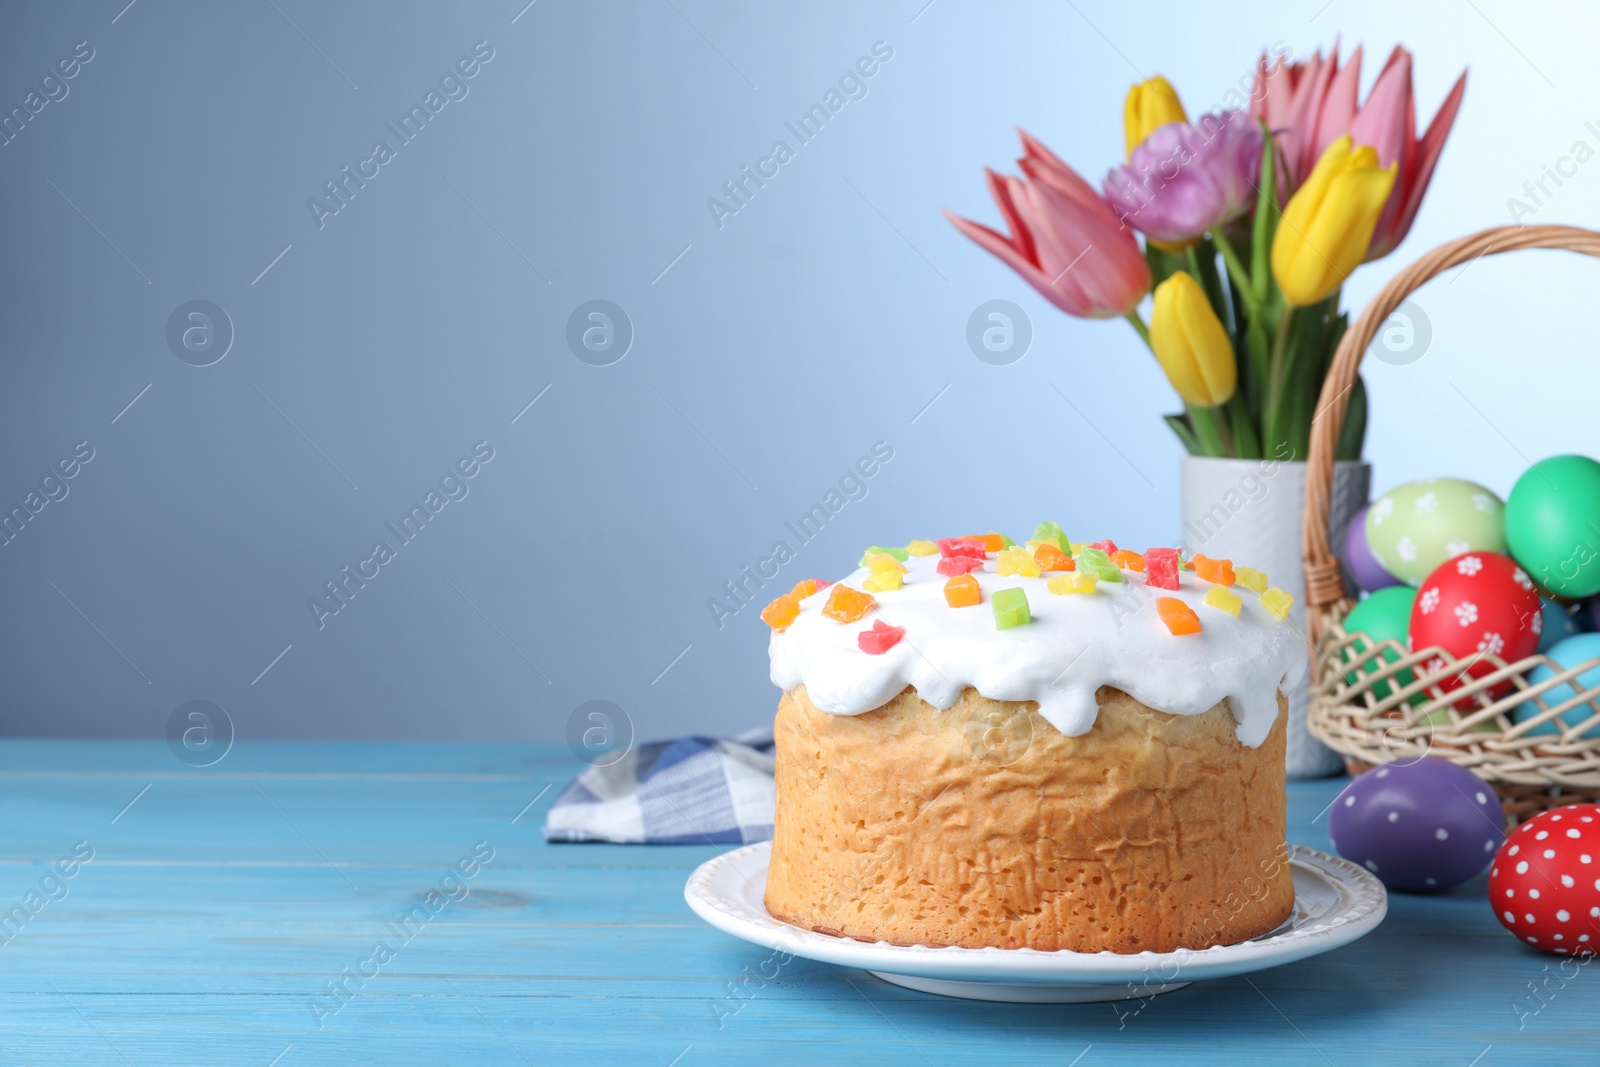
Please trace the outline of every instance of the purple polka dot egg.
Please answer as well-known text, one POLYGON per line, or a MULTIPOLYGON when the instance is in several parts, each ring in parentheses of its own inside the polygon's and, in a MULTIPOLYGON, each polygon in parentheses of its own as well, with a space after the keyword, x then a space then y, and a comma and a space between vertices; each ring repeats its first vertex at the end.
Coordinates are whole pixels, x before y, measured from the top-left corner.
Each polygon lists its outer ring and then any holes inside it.
POLYGON ((1329 830, 1338 854, 1374 873, 1389 889, 1428 893, 1446 890, 1469 880, 1487 869, 1504 837, 1502 808, 1494 791, 1469 770, 1445 760, 1432 757, 1381 766, 1356 777, 1338 796, 1330 809, 1329 830))

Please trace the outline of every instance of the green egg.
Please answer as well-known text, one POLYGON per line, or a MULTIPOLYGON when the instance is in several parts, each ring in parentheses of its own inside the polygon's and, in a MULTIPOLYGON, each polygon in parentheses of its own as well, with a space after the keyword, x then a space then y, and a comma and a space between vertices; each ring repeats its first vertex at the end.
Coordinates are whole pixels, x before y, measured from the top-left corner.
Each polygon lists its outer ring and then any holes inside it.
POLYGON ((1505 508, 1505 527, 1512 555, 1542 586, 1563 597, 1580 598, 1600 593, 1600 463, 1585 456, 1569 455, 1547 458, 1529 468, 1514 485, 1505 508))
MULTIPOLYGON (((1426 725, 1442 726, 1451 724, 1451 711, 1447 708, 1440 708, 1422 717, 1419 722, 1426 725)), ((1474 725, 1470 728, 1471 732, 1487 733, 1492 732, 1497 732, 1501 729, 1495 720, 1491 719, 1474 725)), ((1420 694, 1412 700, 1413 704, 1419 703, 1426 698, 1426 694, 1420 694)), ((1463 715, 1469 712, 1458 712, 1463 715)))
MULTIPOLYGON (((1370 550, 1379 563, 1392 574, 1413 586, 1420 585, 1439 564, 1466 551, 1506 552, 1505 505, 1487 488, 1462 479, 1438 478, 1407 483, 1385 493, 1367 510, 1366 531, 1370 550)), ((1594 572, 1600 582, 1600 563, 1594 572)))
MULTIPOLYGON (((1416 590, 1408 586, 1392 586, 1371 594, 1357 604, 1346 617, 1343 624, 1346 633, 1366 635, 1356 645, 1343 651, 1345 662, 1364 658, 1367 649, 1391 638, 1403 647, 1407 646, 1410 617, 1416 590)), ((1392 691, 1388 680, 1373 684, 1372 693, 1380 700, 1388 697, 1392 691)), ((1409 668, 1393 676, 1402 688, 1414 681, 1415 676, 1409 668)), ((1393 662, 1400 658, 1398 652, 1387 650, 1381 654, 1385 662, 1393 662)), ((1358 680, 1358 671, 1346 675, 1347 684, 1355 684, 1358 680)), ((1366 668, 1366 673, 1374 673, 1378 668, 1374 665, 1366 668)))

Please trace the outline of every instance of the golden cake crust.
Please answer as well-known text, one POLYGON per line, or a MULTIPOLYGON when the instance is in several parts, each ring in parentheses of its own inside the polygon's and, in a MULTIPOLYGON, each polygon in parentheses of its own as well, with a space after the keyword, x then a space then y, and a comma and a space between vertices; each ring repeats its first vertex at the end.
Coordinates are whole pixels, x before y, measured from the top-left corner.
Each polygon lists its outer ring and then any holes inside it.
POLYGON ((783 695, 775 722, 777 813, 764 903, 774 917, 817 932, 897 944, 1117 952, 1166 951, 1240 942, 1278 927, 1292 912, 1294 893, 1285 851, 1284 701, 1267 741, 1250 749, 1235 739, 1235 719, 1225 701, 1196 716, 1164 714, 1109 686, 1098 690, 1099 716, 1087 735, 1066 737, 1040 717, 1033 702, 995 702, 968 688, 954 705, 940 712, 907 689, 882 707, 853 717, 819 711, 799 685, 783 695))

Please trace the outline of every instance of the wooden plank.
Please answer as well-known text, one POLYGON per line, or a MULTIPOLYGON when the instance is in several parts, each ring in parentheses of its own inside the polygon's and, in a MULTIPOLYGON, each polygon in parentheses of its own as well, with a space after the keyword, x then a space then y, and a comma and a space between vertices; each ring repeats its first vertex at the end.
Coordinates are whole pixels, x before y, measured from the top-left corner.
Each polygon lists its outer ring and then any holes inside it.
POLYGON ((78 840, 86 840, 110 858, 149 862, 304 862, 324 856, 333 863, 450 862, 475 840, 488 840, 498 849, 517 850, 522 862, 554 866, 693 867, 724 848, 710 845, 646 849, 623 846, 588 845, 546 849, 541 836, 544 814, 573 769, 561 773, 506 781, 331 779, 212 779, 150 780, 145 777, 0 779, 0 816, 10 828, 0 841, 0 868, 58 854, 78 840))
POLYGON ((563 745, 444 744, 403 742, 323 742, 313 743, 236 740, 227 754, 211 767, 196 768, 180 761, 163 741, 38 739, 7 739, 0 747, 0 778, 50 776, 73 778, 98 775, 160 776, 186 778, 272 774, 286 777, 320 775, 346 779, 374 776, 531 776, 555 768, 566 778, 575 770, 575 761, 563 745))
MULTIPOLYGON (((1502 932, 1485 902, 1483 879, 1437 897, 1394 896, 1390 919, 1368 938, 1343 950, 1251 977, 1210 982, 1140 1003, 1037 1007, 956 1001, 913 993, 850 970, 793 959, 772 974, 768 952, 713 931, 689 913, 680 892, 690 870, 721 847, 546 846, 538 836, 545 807, 577 765, 563 746, 250 745, 207 772, 178 767, 166 746, 144 742, 27 742, 0 745, 0 912, 20 901, 75 841, 91 840, 96 856, 67 883, 68 894, 0 938, 0 1062, 89 1064, 272 1063, 482 1064, 785 1062, 966 1063, 1002 1054, 1015 1063, 1145 1063, 1250 1064, 1374 1062, 1489 1064, 1579 1062, 1600 1040, 1600 984, 1585 971, 1563 981, 1555 960, 1525 949, 1502 932), (469 892, 402 939, 392 927, 480 840, 492 843, 495 858, 468 882, 469 892), (328 998, 327 984, 367 965, 375 942, 389 938, 395 955, 346 997, 328 998), (547 784, 539 803, 511 822, 547 784)), ((1342 781, 1292 784, 1289 813, 1293 839, 1327 849, 1326 808, 1342 781)))

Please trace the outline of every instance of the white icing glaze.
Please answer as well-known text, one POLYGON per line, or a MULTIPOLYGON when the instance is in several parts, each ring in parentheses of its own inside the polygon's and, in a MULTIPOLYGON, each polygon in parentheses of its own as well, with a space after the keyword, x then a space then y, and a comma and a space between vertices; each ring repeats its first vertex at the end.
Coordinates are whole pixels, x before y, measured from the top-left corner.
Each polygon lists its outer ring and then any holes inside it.
MULTIPOLYGON (((800 615, 786 631, 771 634, 771 680, 785 691, 803 683, 813 705, 832 714, 856 715, 881 706, 909 685, 933 707, 948 708, 968 686, 992 700, 1036 701, 1041 715, 1068 737, 1088 733, 1097 718, 1096 690, 1111 685, 1153 708, 1173 714, 1199 714, 1227 697, 1236 718, 1238 741, 1252 748, 1264 741, 1278 714, 1277 689, 1297 682, 1309 663, 1305 640, 1291 623, 1276 620, 1240 585, 1233 589, 1245 601, 1238 618, 1201 603, 1209 584, 1184 570, 1178 591, 1147 587, 1144 574, 1124 571, 1124 583, 1101 582, 1094 593, 1058 595, 1048 591, 1045 578, 999 577, 994 555, 973 576, 979 580, 983 602, 972 607, 950 608, 942 595, 946 578, 936 573, 939 555, 909 558, 903 589, 873 594, 878 606, 858 623, 842 624, 821 614, 831 587, 802 600, 800 615), (994 591, 1012 587, 1025 589, 1033 622, 1007 630, 996 629, 991 603, 994 591), (1157 596, 1179 597, 1197 613, 1204 628, 1200 634, 1173 636, 1159 619, 1155 603, 1157 596), (857 635, 878 620, 906 628, 904 638, 883 655, 869 655, 858 648, 857 635)), ((869 571, 862 568, 843 581, 860 591, 869 571)))

